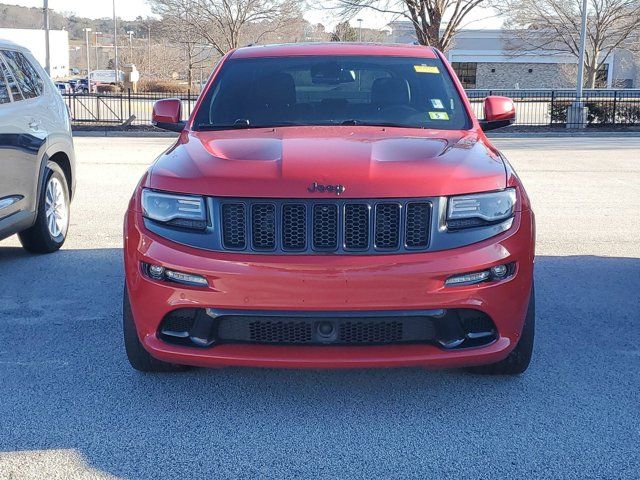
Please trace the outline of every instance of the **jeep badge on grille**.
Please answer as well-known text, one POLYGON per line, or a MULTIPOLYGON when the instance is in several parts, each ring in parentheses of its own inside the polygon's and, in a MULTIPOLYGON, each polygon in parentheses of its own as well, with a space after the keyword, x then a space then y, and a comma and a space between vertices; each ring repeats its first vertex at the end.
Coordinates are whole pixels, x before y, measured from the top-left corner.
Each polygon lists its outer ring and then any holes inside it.
POLYGON ((338 195, 342 194, 345 190, 344 186, 340 184, 336 185, 324 185, 314 182, 307 190, 311 193, 317 192, 324 193, 322 192, 334 193, 338 195))

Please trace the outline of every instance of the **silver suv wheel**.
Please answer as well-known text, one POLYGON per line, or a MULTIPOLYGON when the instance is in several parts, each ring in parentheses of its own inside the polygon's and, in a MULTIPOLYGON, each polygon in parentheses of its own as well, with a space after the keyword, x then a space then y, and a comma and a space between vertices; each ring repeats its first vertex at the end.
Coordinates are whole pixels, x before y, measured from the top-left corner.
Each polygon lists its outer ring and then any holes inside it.
POLYGON ((66 233, 69 218, 65 195, 61 182, 58 178, 51 177, 47 183, 45 201, 45 213, 49 232, 52 238, 57 238, 62 234, 66 233))
POLYGON ((43 187, 40 191, 35 222, 31 227, 18 233, 21 243, 26 250, 36 253, 49 253, 58 250, 65 241, 70 221, 69 202, 70 194, 67 187, 68 183, 63 171, 59 165, 53 162, 48 162, 44 171, 43 187))

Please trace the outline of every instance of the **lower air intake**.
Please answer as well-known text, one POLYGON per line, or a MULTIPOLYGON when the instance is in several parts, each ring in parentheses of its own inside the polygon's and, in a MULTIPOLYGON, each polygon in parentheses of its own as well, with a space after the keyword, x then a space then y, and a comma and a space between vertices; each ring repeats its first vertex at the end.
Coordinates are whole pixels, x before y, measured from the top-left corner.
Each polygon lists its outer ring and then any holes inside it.
POLYGON ((339 330, 339 336, 340 342, 350 344, 387 343, 400 342, 403 338, 403 324, 398 321, 384 321, 380 322, 368 321, 357 321, 355 322, 345 322, 340 325, 339 330))
POLYGON ((477 347, 489 344, 497 338, 497 329, 489 316, 480 311, 468 309, 435 310, 386 312, 268 312, 229 311, 197 308, 181 308, 168 313, 160 323, 158 334, 160 339, 168 343, 208 348, 231 343, 274 345, 307 345, 311 346, 344 345, 362 346, 369 345, 418 344, 427 343, 437 345, 447 349, 456 348, 477 347))
POLYGON ((254 321, 249 324, 249 333, 251 342, 260 343, 280 343, 303 344, 312 342, 312 326, 308 322, 286 321, 254 321))
POLYGON ((165 317, 162 323, 162 331, 167 332, 184 333, 188 334, 194 323, 196 313, 196 309, 185 308, 173 311, 166 316, 165 317))

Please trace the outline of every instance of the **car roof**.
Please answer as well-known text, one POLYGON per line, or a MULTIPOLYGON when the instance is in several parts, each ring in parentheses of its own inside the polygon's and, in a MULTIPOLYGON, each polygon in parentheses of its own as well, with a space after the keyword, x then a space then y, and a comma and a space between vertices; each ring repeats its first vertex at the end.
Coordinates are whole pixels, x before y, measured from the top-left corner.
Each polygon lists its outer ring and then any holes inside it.
POLYGON ((304 43, 251 46, 239 48, 233 52, 231 58, 250 58, 273 57, 326 55, 380 56, 431 58, 436 58, 436 52, 433 48, 420 45, 406 44, 349 43, 345 42, 328 42, 324 43, 304 43))
POLYGON ((30 53, 29 49, 23 46, 17 44, 11 41, 6 39, 0 38, 0 49, 13 50, 30 53))

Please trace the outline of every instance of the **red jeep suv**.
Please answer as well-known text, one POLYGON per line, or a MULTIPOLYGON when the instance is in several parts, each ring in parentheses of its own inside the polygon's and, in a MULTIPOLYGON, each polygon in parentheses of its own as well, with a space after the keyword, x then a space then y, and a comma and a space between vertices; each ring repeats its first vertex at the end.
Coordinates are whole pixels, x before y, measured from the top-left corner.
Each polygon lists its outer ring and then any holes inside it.
POLYGON ((157 101, 152 115, 156 126, 180 132, 178 141, 160 156, 142 178, 130 202, 124 225, 126 282, 123 313, 125 346, 131 366, 142 371, 178 370, 187 366, 241 366, 334 368, 410 366, 437 367, 470 367, 476 372, 518 374, 529 366, 534 336, 534 216, 524 188, 506 159, 487 139, 482 131, 510 124, 516 116, 511 99, 491 96, 484 101, 484 120, 476 119, 459 81, 440 51, 420 46, 331 43, 247 47, 228 52, 216 68, 188 120, 182 120, 180 99, 157 101))

